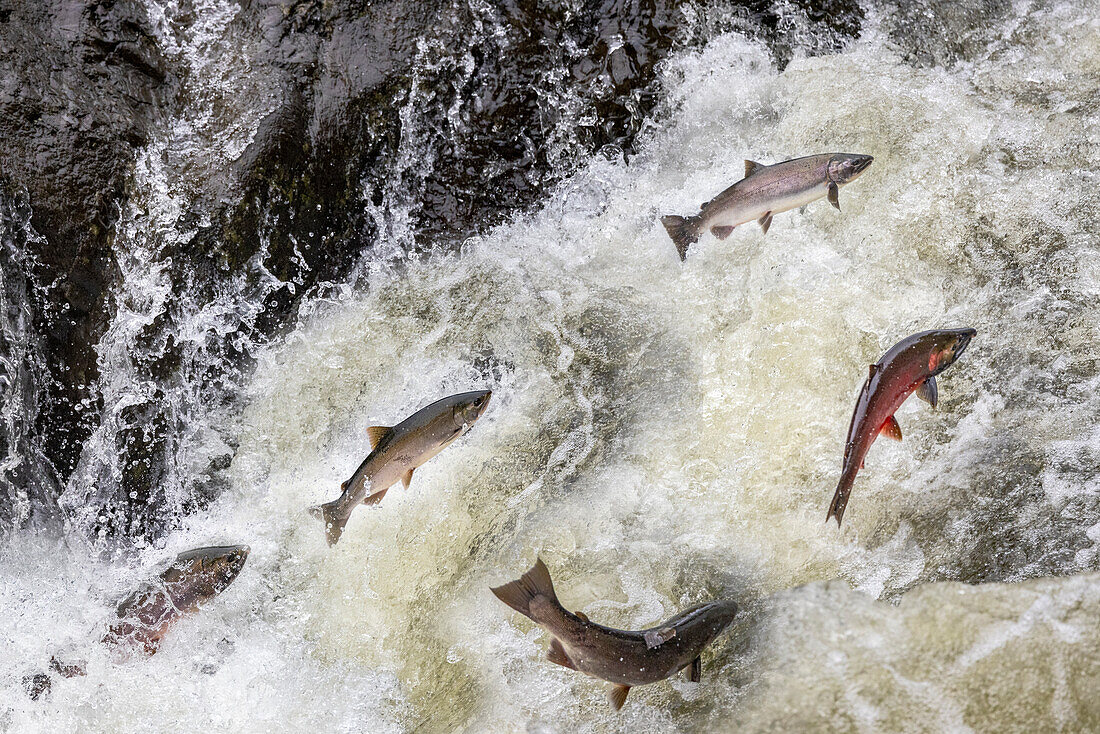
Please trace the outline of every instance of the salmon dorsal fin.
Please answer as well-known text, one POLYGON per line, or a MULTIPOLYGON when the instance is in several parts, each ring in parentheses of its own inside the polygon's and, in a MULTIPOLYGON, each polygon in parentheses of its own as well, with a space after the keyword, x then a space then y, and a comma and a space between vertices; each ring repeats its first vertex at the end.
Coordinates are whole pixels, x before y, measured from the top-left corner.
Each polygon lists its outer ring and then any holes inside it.
POLYGON ((868 379, 873 378, 877 371, 878 371, 879 367, 877 363, 869 364, 869 370, 868 379))
POLYGON ((747 178, 760 169, 765 168, 765 166, 756 162, 751 160, 745 159, 745 177, 747 178))
POLYGON ((560 641, 556 638, 552 638, 550 644, 547 654, 547 660, 553 663, 572 669, 576 670, 575 665, 564 650, 560 641))
POLYGON ((573 614, 585 623, 590 623, 589 618, 582 612, 578 611, 573 614))
POLYGON ((386 426, 372 426, 367 428, 367 432, 370 442, 372 450, 377 447, 380 442, 392 431, 392 427, 386 426))
POLYGON ((644 633, 645 641, 648 649, 653 649, 676 636, 676 632, 674 628, 670 627, 664 627, 657 629, 652 629, 644 633))

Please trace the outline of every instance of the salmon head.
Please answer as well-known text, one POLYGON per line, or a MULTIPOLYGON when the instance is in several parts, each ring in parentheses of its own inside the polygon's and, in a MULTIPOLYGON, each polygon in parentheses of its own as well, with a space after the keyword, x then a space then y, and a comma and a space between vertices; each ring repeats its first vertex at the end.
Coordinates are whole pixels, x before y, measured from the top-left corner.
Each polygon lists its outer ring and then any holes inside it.
POLYGON ((480 390, 460 394, 453 397, 454 402, 452 410, 452 415, 456 428, 468 427, 478 420, 484 413, 489 403, 492 394, 491 390, 480 390))
POLYGON ((827 176, 830 181, 839 185, 844 185, 854 180, 868 168, 873 161, 873 156, 861 154, 835 154, 829 162, 827 168, 827 176))
POLYGON ((927 332, 922 339, 928 355, 928 371, 933 376, 937 375, 953 364, 960 357, 976 334, 976 330, 972 328, 938 330, 927 332))
POLYGON ((221 593, 238 577, 250 552, 248 545, 233 545, 198 548, 181 553, 161 577, 176 607, 181 610, 192 610, 221 593))

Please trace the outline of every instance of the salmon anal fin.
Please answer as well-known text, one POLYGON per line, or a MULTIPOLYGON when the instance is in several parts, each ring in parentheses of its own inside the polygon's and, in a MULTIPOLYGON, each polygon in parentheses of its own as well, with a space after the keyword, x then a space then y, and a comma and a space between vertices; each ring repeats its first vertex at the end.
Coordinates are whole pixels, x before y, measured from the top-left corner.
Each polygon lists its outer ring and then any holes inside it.
POLYGON ((765 166, 754 161, 753 161, 747 159, 744 161, 745 165, 745 176, 746 178, 750 176, 758 170, 764 168, 765 166))
POLYGON ((714 236, 720 240, 724 240, 731 234, 734 229, 734 226, 713 226, 710 231, 714 236))
POLYGON ((550 644, 547 654, 547 660, 551 662, 571 669, 576 670, 575 665, 564 650, 560 641, 556 638, 552 638, 550 644))
POLYGON ((607 695, 611 704, 616 711, 620 710, 624 704, 631 686, 623 685, 613 685, 608 691, 607 695))
POLYGON ((828 194, 827 194, 829 202, 839 211, 841 208, 839 202, 839 188, 836 183, 830 182, 828 188, 828 194))
POLYGON ((410 469, 408 472, 403 475, 401 480, 405 489, 408 489, 409 485, 410 485, 414 470, 410 469))
POLYGON ((917 388, 916 393, 918 397, 928 403, 934 410, 937 406, 938 402, 938 390, 935 378, 934 376, 927 379, 917 388))
POLYGON ((895 417, 892 414, 884 423, 880 429, 880 434, 888 438, 898 441, 902 441, 902 433, 899 425, 895 417))
POLYGON ((766 234, 770 226, 772 219, 772 212, 768 211, 758 221, 758 222, 762 229, 762 233, 766 234))
POLYGON ((388 488, 367 496, 363 501, 363 504, 368 506, 376 504, 382 500, 388 490, 388 488))
POLYGON ((697 657, 690 663, 689 680, 692 682, 698 683, 701 679, 701 657, 697 657))
POLYGON ((670 627, 664 627, 657 629, 652 629, 645 632, 644 637, 648 649, 653 649, 676 636, 676 632, 674 628, 670 627))
POLYGON ((386 426, 372 426, 367 428, 367 432, 372 450, 377 447, 380 442, 392 431, 392 427, 386 426))

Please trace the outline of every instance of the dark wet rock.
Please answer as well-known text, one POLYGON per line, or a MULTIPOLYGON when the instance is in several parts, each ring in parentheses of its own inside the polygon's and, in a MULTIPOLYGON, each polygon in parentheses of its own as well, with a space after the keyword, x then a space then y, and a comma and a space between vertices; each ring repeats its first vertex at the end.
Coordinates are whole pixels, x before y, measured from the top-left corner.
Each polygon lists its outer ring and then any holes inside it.
MULTIPOLYGON (((4 224, 7 237, 21 238, 27 282, 15 287, 26 289, 34 339, 41 339, 42 366, 32 376, 37 394, 34 427, 28 430, 40 437, 40 455, 24 457, 36 470, 16 482, 34 498, 34 512, 49 511, 59 484, 72 471, 93 420, 80 406, 91 397, 97 374, 95 345, 109 320, 111 286, 116 276, 111 253, 111 234, 137 148, 148 140, 159 98, 170 84, 169 74, 149 28, 145 8, 129 0, 15 2, 0 0, 0 138, 4 143, 0 174, 10 213, 26 209, 25 191, 34 214, 29 223, 41 237, 19 236, 19 215, 4 224)), ((0 506, 0 523, 12 517, 12 507, 0 506)))
MULTIPOLYGON (((175 454, 201 423, 216 422, 209 405, 232 415, 255 348, 292 322, 302 297, 352 280, 362 258, 449 248, 536 204, 545 193, 596 151, 630 158, 636 137, 658 102, 657 65, 673 48, 699 44, 717 32, 734 29, 766 37, 781 65, 796 47, 825 52, 857 33, 862 16, 854 1, 792 2, 783 17, 802 14, 808 23, 796 26, 776 15, 771 2, 685 4, 674 0, 607 0, 569 4, 507 0, 491 3, 354 0, 254 0, 242 3, 229 25, 228 48, 247 57, 247 74, 263 83, 225 92, 226 119, 258 111, 263 117, 246 148, 227 166, 200 150, 216 141, 199 138, 197 154, 176 150, 170 137, 165 154, 169 187, 187 200, 170 238, 145 246, 168 267, 172 295, 128 348, 133 356, 126 378, 149 388, 127 406, 100 405, 95 347, 113 315, 119 291, 117 259, 135 245, 114 236, 120 210, 132 192, 133 165, 139 148, 172 134, 169 127, 208 93, 184 55, 159 47, 145 8, 135 0, 52 0, 40 8, 0 0, 0 44, 14 51, 0 60, 0 137, 14 142, 0 174, 28 191, 39 241, 32 247, 45 297, 34 308, 48 370, 37 428, 60 486, 71 473, 91 429, 109 421, 102 467, 86 469, 68 506, 97 505, 92 531, 149 534, 217 494, 234 449, 230 429, 211 443, 217 448, 180 463, 175 454), (249 303, 248 313, 205 328, 203 339, 180 341, 177 331, 204 305, 226 297, 249 303)), ((197 17, 182 1, 158 32, 185 39, 197 17)))

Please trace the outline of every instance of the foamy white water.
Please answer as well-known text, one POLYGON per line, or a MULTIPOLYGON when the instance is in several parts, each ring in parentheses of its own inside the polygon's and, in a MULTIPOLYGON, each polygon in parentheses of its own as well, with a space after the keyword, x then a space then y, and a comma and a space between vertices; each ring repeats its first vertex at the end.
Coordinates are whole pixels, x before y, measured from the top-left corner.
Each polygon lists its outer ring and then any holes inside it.
POLYGON ((341 300, 312 302, 294 333, 266 352, 250 384, 227 494, 131 567, 94 560, 82 545, 16 535, 0 556, 0 637, 11 654, 0 669, 0 726, 9 731, 731 732, 782 731, 1094 731, 1100 729, 1100 422, 1100 259, 1100 186, 1100 7, 1023 3, 989 30, 985 47, 950 66, 908 64, 886 36, 891 14, 872 11, 863 38, 839 55, 796 59, 779 74, 763 46, 729 34, 674 59, 664 71, 668 107, 630 164, 595 158, 542 207, 451 254, 373 270, 341 300), (492 597, 487 587, 519 576, 539 554, 548 563, 563 603, 607 625, 640 629, 713 595, 734 598, 745 608, 737 624, 704 655, 701 684, 683 678, 634 690, 621 713, 609 709, 599 682, 544 661, 548 636, 492 597), (682 266, 657 219, 662 213, 688 213, 740 176, 745 158, 766 162, 829 150, 872 153, 875 165, 842 193, 840 214, 824 202, 776 218, 767 236, 747 225, 721 243, 707 236, 682 266), (914 399, 898 412, 905 441, 876 443, 856 483, 842 531, 823 520, 839 474, 847 420, 867 366, 899 338, 921 329, 965 325, 979 330, 967 354, 941 377, 937 411, 914 399), (410 490, 393 489, 379 507, 358 509, 335 549, 305 508, 331 498, 367 451, 366 426, 396 421, 445 394, 484 386, 495 391, 490 409, 468 436, 417 471, 410 490), (155 657, 120 661, 91 643, 113 600, 180 549, 219 542, 247 542, 253 551, 238 582, 200 614, 181 623, 155 657), (48 702, 31 702, 18 684, 60 648, 89 659, 89 676, 56 682, 48 702))

